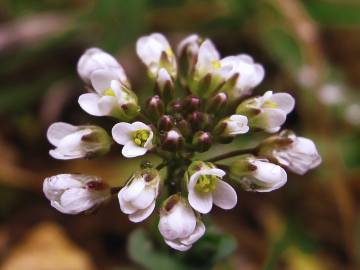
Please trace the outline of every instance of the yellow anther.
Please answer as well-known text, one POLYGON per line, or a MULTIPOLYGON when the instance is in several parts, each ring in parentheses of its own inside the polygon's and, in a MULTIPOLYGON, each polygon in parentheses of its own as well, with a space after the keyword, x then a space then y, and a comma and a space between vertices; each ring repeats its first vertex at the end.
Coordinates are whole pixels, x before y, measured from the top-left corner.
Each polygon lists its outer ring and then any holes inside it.
POLYGON ((138 130, 134 132, 132 136, 133 138, 134 143, 139 146, 143 147, 148 139, 150 135, 150 132, 147 130, 138 130))
POLYGON ((166 52, 166 53, 168 57, 172 57, 174 55, 172 49, 169 47, 168 47, 165 52, 166 52))
POLYGON ((115 98, 115 94, 114 91, 110 88, 109 88, 104 91, 104 95, 109 96, 114 96, 115 98))
POLYGON ((212 175, 203 175, 199 177, 195 186, 195 190, 201 193, 207 193, 215 191, 218 178, 216 176, 212 175))
POLYGON ((269 100, 267 100, 263 103, 263 107, 270 108, 278 108, 278 104, 269 100))
POLYGON ((211 62, 212 67, 215 69, 220 69, 221 68, 221 64, 220 61, 216 60, 215 60, 211 62))

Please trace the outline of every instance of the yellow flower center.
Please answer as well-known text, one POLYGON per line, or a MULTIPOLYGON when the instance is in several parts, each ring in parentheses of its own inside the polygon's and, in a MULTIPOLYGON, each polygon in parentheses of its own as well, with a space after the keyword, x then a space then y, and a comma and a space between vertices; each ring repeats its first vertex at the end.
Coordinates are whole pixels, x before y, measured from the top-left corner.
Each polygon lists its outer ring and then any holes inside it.
POLYGON ((104 91, 104 95, 108 96, 112 96, 115 97, 115 94, 113 90, 111 89, 113 88, 109 88, 104 91))
POLYGON ((262 107, 269 108, 273 108, 271 109, 278 108, 278 104, 269 100, 267 100, 263 103, 262 107))
POLYGON ((195 184, 195 189, 197 192, 204 193, 214 192, 216 188, 218 177, 217 177, 213 175, 201 175, 198 179, 196 185, 195 184))
POLYGON ((171 48, 169 48, 171 47, 167 48, 165 52, 169 58, 173 57, 173 52, 171 48))
POLYGON ((221 68, 221 64, 220 61, 216 60, 215 60, 211 62, 212 67, 215 69, 220 69, 221 68))
POLYGON ((132 136, 135 144, 141 147, 145 147, 144 146, 150 135, 150 132, 147 130, 138 130, 134 132, 132 136))

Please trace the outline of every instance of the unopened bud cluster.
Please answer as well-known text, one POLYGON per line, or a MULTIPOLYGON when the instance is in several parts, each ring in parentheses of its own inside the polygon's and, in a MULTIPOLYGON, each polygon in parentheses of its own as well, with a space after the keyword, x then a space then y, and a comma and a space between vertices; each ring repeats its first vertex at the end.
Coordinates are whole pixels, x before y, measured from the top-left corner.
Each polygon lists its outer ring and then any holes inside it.
POLYGON ((268 91, 263 95, 251 97, 252 90, 264 79, 265 70, 248 55, 243 54, 222 58, 212 42, 193 34, 181 41, 175 54, 164 35, 157 33, 139 38, 136 45, 137 54, 146 67, 154 89, 145 100, 140 102, 132 88, 123 68, 114 57, 97 48, 87 49, 78 62, 78 73, 90 91, 79 96, 79 105, 86 112, 94 116, 107 116, 116 119, 110 135, 102 128, 90 125, 75 126, 61 122, 52 124, 48 130, 48 139, 55 148, 49 151, 52 157, 58 159, 91 158, 106 154, 114 141, 122 147, 122 155, 126 158, 133 158, 149 154, 157 155, 163 159, 160 165, 142 164, 123 187, 110 187, 97 177, 84 175, 62 174, 44 179, 44 193, 54 207, 62 213, 77 214, 93 210, 117 194, 121 211, 127 215, 132 222, 142 222, 156 210, 160 214, 159 229, 169 247, 182 251, 188 250, 206 231, 201 215, 209 213, 214 205, 223 209, 232 209, 237 203, 237 195, 229 180, 237 181, 242 188, 249 191, 268 192, 282 187, 287 181, 286 169, 299 174, 303 174, 319 165, 322 161, 313 142, 287 130, 279 131, 289 113, 294 109, 295 102, 291 94, 268 91), (227 144, 234 140, 256 132, 273 133, 256 147, 247 151, 235 148, 232 152, 205 160, 199 160, 196 154, 211 151, 214 145, 227 144), (232 157, 230 165, 220 167, 218 161, 232 157))

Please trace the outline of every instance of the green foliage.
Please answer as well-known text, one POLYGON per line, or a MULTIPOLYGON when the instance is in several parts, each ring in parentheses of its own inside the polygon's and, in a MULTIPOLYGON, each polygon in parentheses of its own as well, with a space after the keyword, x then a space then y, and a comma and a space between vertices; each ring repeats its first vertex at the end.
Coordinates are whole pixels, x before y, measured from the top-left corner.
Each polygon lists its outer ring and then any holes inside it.
POLYGON ((175 270, 192 270, 211 269, 216 264, 221 262, 234 252, 236 246, 236 242, 234 238, 228 235, 220 234, 211 228, 208 228, 206 234, 195 244, 191 250, 183 253, 173 251, 162 243, 156 245, 156 241, 147 234, 145 230, 141 229, 134 230, 130 236, 128 241, 128 252, 131 259, 138 264, 146 269, 153 270, 166 270, 170 269, 175 270))

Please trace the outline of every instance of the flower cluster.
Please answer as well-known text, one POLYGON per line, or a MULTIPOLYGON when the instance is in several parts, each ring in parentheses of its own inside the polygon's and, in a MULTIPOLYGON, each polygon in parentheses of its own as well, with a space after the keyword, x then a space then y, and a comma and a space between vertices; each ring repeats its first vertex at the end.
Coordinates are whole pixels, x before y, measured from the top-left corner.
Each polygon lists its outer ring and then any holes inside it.
POLYGON ((264 68, 248 55, 243 54, 221 58, 213 43, 196 35, 192 35, 181 41, 175 54, 163 34, 156 33, 139 38, 136 45, 136 53, 147 68, 148 75, 154 86, 154 93, 141 104, 133 90, 123 68, 114 57, 97 48, 88 49, 81 57, 77 67, 79 75, 91 91, 80 96, 78 102, 84 111, 94 116, 109 116, 117 120, 111 131, 111 136, 102 128, 90 125, 78 126, 60 122, 50 125, 47 135, 49 141, 55 148, 49 152, 53 158, 60 159, 91 158, 106 154, 110 149, 113 140, 122 147, 122 155, 126 158, 133 158, 147 154, 156 155, 163 160, 155 167, 149 162, 143 163, 123 187, 110 187, 97 177, 84 175, 62 174, 45 179, 43 189, 52 206, 64 214, 76 214, 90 211, 117 195, 121 211, 126 214, 131 222, 141 222, 150 216, 156 208, 160 216, 159 230, 167 244, 174 249, 182 251, 188 250, 206 231, 201 215, 209 213, 214 205, 223 209, 233 209, 237 203, 237 194, 230 182, 237 183, 246 191, 268 192, 282 187, 287 181, 286 169, 301 175, 321 164, 321 158, 313 142, 307 138, 299 137, 289 130, 280 130, 290 112, 294 109, 295 102, 291 94, 268 91, 260 96, 251 97, 252 90, 264 79, 264 68), (236 144, 230 144, 235 150, 214 157, 213 145, 228 144, 256 131, 273 134, 251 149, 237 149, 236 144), (203 157, 208 154, 213 156, 199 159, 199 152, 203 157), (220 164, 224 160, 231 161, 220 164))

